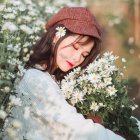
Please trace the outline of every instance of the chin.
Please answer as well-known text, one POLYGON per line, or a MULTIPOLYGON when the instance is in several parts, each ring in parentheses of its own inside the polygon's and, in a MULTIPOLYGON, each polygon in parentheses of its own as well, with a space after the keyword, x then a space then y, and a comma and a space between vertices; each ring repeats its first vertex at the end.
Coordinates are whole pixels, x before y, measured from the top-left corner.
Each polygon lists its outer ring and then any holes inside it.
POLYGON ((70 70, 61 69, 60 70, 64 72, 68 72, 70 70))
POLYGON ((70 69, 62 67, 59 67, 60 70, 64 72, 68 72, 70 69))

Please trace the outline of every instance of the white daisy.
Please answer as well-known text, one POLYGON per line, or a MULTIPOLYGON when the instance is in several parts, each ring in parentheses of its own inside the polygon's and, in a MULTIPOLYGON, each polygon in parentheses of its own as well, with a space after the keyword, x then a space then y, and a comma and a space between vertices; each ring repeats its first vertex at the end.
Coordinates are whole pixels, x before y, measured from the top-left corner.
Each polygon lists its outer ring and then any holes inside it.
POLYGON ((90 110, 97 111, 99 110, 99 107, 97 103, 96 102, 92 102, 91 107, 90 105, 90 110))
POLYGON ((117 91, 114 86, 113 84, 113 86, 109 86, 108 85, 107 90, 110 95, 110 96, 114 95, 117 91))
POLYGON ((91 83, 95 83, 99 82, 101 77, 97 74, 93 73, 91 74, 89 74, 88 79, 88 81, 89 79, 91 83))
POLYGON ((19 30, 18 29, 18 28, 14 23, 10 22, 7 22, 2 25, 2 30, 8 30, 12 32, 19 30))
POLYGON ((66 32, 66 28, 64 27, 58 27, 57 26, 56 31, 57 29, 56 36, 61 37, 65 36, 66 32))
POLYGON ((24 25, 20 25, 20 29, 26 33, 28 34, 32 34, 33 32, 33 30, 29 27, 28 26, 23 24, 24 25))
POLYGON ((4 89, 4 90, 7 94, 11 89, 10 87, 6 86, 4 89))
POLYGON ((5 111, 1 110, 0 110, 0 117, 1 119, 5 119, 7 115, 7 113, 5 111))
POLYGON ((122 62, 124 62, 125 64, 126 60, 125 58, 124 58, 122 58, 122 62))
POLYGON ((109 85, 112 84, 111 80, 112 82, 112 78, 110 77, 106 78, 104 78, 105 85, 109 85))
POLYGON ((79 91, 75 91, 77 92, 74 92, 73 97, 73 99, 77 100, 75 101, 77 102, 85 100, 83 98, 83 93, 79 91))

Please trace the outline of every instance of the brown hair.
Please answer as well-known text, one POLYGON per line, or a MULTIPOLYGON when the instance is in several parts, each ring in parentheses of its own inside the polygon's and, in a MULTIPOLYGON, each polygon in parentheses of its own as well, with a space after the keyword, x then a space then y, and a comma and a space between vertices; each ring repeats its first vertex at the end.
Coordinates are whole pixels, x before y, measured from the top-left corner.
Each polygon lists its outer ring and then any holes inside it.
MULTIPOLYGON (((56 57, 57 49, 59 45, 63 40, 69 36, 75 34, 73 33, 67 29, 66 34, 65 36, 60 38, 55 45, 54 43, 53 45, 53 39, 55 35, 56 31, 56 27, 58 26, 65 27, 62 25, 56 25, 52 27, 51 26, 48 31, 43 34, 41 38, 32 48, 33 54, 31 54, 31 55, 28 62, 26 64, 25 68, 28 68, 35 67, 35 64, 46 64, 47 66, 45 70, 42 71, 47 71, 51 74, 55 75, 55 76, 57 80, 61 80, 67 73, 71 71, 65 72, 61 71, 59 68, 54 71, 53 70, 56 64, 56 57)), ((100 52, 100 41, 96 38, 90 37, 90 39, 83 43, 88 43, 87 41, 94 40, 95 43, 93 48, 90 53, 85 59, 83 63, 79 65, 83 68, 86 67, 89 63, 93 61, 95 58, 100 52)))

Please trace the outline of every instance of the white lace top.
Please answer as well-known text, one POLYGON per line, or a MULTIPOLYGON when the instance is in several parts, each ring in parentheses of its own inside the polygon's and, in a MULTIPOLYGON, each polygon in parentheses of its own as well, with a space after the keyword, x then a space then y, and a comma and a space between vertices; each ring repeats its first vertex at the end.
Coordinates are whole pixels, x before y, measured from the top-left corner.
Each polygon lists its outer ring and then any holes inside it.
POLYGON ((90 120, 84 118, 81 114, 77 113, 76 109, 68 104, 65 100, 61 94, 59 87, 56 83, 47 72, 43 72, 39 70, 35 69, 29 69, 25 74, 16 89, 17 93, 17 97, 21 99, 22 102, 20 106, 15 106, 12 111, 13 118, 9 118, 6 128, 5 132, 6 134, 3 138, 3 140, 13 140, 11 139, 18 140, 125 140, 121 136, 117 135, 111 131, 107 129, 105 129, 102 125, 94 123, 90 120))

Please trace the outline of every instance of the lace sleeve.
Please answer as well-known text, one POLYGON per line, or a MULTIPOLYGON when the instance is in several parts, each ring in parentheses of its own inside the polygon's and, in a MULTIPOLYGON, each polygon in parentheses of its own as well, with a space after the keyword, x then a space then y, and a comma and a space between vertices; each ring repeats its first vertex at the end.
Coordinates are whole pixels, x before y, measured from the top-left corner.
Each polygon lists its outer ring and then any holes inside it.
POLYGON ((19 119, 22 124, 22 129, 21 129, 17 131, 17 135, 21 138, 23 138, 35 140, 50 140, 48 139, 55 140, 95 140, 123 140, 123 138, 117 135, 111 131, 107 129, 105 129, 102 125, 94 123, 90 120, 86 120, 81 114, 77 113, 76 109, 68 104, 65 100, 61 94, 61 92, 58 86, 48 73, 45 73, 35 69, 31 69, 26 72, 17 89, 20 95, 21 100, 23 100, 23 102, 22 106, 18 111, 15 107, 16 113, 15 112, 16 119, 19 119), (21 110, 25 112, 23 113, 19 113, 17 112, 21 112, 21 110))

